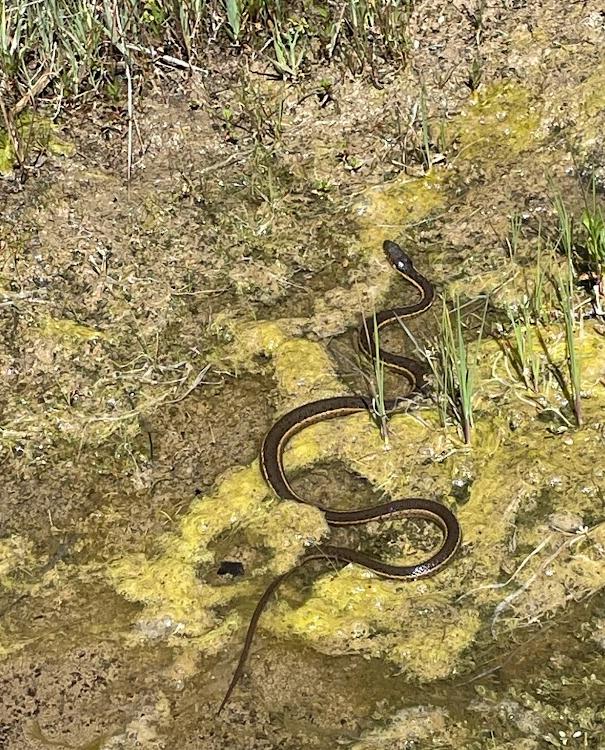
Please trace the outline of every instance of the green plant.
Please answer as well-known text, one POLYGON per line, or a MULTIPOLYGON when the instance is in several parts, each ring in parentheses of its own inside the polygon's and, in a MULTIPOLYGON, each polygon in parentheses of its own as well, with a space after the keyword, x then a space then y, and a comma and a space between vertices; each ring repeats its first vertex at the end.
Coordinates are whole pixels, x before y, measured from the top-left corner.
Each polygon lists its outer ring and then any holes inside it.
POLYGON ((469 70, 466 84, 471 92, 476 91, 479 87, 483 75, 482 60, 478 52, 477 52, 473 58, 469 70))
POLYGON ((520 237, 523 219, 521 213, 515 212, 509 217, 509 235, 506 239, 506 244, 508 253, 511 260, 516 256, 520 237))
POLYGON ((582 277, 588 279, 593 297, 593 304, 596 315, 605 315, 601 300, 605 292, 605 215, 602 208, 597 202, 596 183, 593 177, 591 184, 590 199, 583 190, 584 208, 581 215, 580 230, 577 234, 574 230, 574 221, 561 196, 558 192, 553 201, 559 220, 559 245, 577 268, 576 277, 582 277))
POLYGON ((372 390, 372 414, 379 427, 386 447, 388 447, 388 415, 386 410, 385 397, 384 375, 385 369, 384 363, 380 355, 380 334, 375 312, 373 315, 373 329, 374 345, 375 349, 372 358, 373 369, 372 390))
POLYGON ((538 232, 538 239, 536 251, 536 263, 533 283, 528 291, 529 304, 531 313, 535 322, 539 322, 542 317, 545 300, 545 285, 546 273, 544 268, 543 255, 542 231, 540 226, 538 232))
POLYGON ((531 303, 528 297, 524 297, 520 305, 515 308, 508 308, 506 312, 510 325, 510 335, 501 336, 498 339, 509 362, 527 389, 537 393, 541 391, 544 372, 539 340, 534 331, 534 319, 532 319, 531 303))
POLYGON ((335 17, 329 19, 329 40, 327 44, 327 59, 341 57, 352 72, 359 72, 367 65, 374 80, 378 78, 377 68, 380 62, 391 60, 401 61, 405 57, 408 47, 406 31, 412 4, 409 0, 349 0, 342 4, 335 17))
POLYGON ((573 217, 569 212, 559 192, 554 197, 553 202, 559 221, 559 237, 558 241, 566 254, 573 253, 574 229, 573 217))
POLYGON ((602 208, 597 204, 596 195, 596 184, 593 178, 591 186, 591 202, 589 206, 585 195, 585 205, 581 219, 586 234, 585 247, 587 269, 592 277, 592 290, 594 297, 595 312, 599 315, 605 315, 601 302, 601 298, 605 291, 604 277, 605 265, 605 219, 602 208))
MULTIPOLYGON (((548 373, 555 380, 567 401, 579 427, 582 423, 581 386, 581 361, 577 346, 578 324, 576 320, 574 304, 576 275, 573 261, 572 228, 571 218, 565 210, 561 215, 561 242, 567 248, 565 271, 557 267, 555 271, 547 274, 543 266, 541 242, 538 246, 538 256, 533 287, 514 308, 507 309, 506 314, 510 325, 506 332, 497 337, 501 348, 521 383, 534 393, 543 395, 548 389, 548 373), (547 325, 557 316, 563 319, 565 347, 564 364, 553 354, 553 347, 547 334, 547 325), (545 311, 544 298, 548 292, 550 296, 548 307, 549 313, 545 311)), ((551 411, 555 411, 567 424, 572 425, 563 413, 553 407, 548 407, 551 411)))
POLYGON ((273 29, 273 45, 275 57, 272 61, 273 66, 282 77, 296 80, 300 74, 301 66, 305 56, 305 43, 304 39, 301 35, 301 29, 297 28, 290 28, 286 31, 282 30, 280 24, 276 23, 273 29))
POLYGON ((432 166, 432 161, 430 141, 430 131, 428 114, 426 100, 426 91, 423 85, 421 89, 420 102, 421 128, 422 134, 422 146, 425 171, 429 172, 432 166))
POLYGON ((233 41, 237 43, 239 40, 241 29, 241 11, 240 0, 226 0, 227 22, 227 28, 229 35, 233 41))
POLYGON ((578 426, 582 425, 583 421, 581 399, 581 361, 576 345, 576 324, 574 306, 575 276, 571 249, 566 254, 567 264, 566 273, 563 278, 560 273, 553 283, 556 291, 560 309, 563 315, 565 338, 565 358, 568 378, 565 382, 566 386, 564 389, 578 426))
POLYGON ((451 311, 445 299, 442 300, 442 309, 439 334, 426 354, 428 363, 435 380, 435 388, 442 424, 446 425, 451 417, 455 420, 461 431, 465 443, 470 444, 474 422, 475 377, 479 350, 485 325, 485 318, 487 310, 487 299, 485 304, 476 347, 477 353, 473 356, 464 335, 460 298, 455 295, 451 311))

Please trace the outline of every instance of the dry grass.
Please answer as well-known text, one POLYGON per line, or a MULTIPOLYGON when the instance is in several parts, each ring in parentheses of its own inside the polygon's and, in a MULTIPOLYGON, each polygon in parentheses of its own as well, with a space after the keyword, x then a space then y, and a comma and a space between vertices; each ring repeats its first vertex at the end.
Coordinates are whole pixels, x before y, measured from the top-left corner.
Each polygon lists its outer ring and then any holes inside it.
POLYGON ((246 0, 177 0, 2 0, 0 7, 0 114, 6 135, 0 141, 0 153, 10 151, 20 167, 24 165, 29 151, 19 122, 23 110, 44 108, 53 120, 66 103, 80 103, 84 97, 99 96, 127 108, 129 132, 128 177, 131 173, 136 94, 150 78, 149 70, 179 69, 190 73, 208 69, 215 53, 248 67, 252 65, 281 79, 299 80, 317 63, 334 61, 356 73, 367 73, 377 84, 386 65, 405 60, 407 46, 406 29, 411 3, 407 0, 351 0, 347 2, 285 4, 272 0, 253 3, 246 0))

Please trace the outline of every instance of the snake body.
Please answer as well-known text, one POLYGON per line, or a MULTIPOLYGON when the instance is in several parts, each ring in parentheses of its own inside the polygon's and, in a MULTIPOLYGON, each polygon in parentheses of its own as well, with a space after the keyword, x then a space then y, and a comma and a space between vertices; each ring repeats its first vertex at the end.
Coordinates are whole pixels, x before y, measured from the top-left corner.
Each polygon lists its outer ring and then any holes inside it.
MULTIPOLYGON (((302 566, 314 560, 322 560, 340 564, 351 563, 357 564, 388 578, 413 580, 435 574, 452 559, 461 542, 461 531, 455 516, 447 507, 435 501, 421 498, 404 498, 352 511, 335 510, 297 495, 289 483, 283 464, 283 455, 285 447, 292 437, 306 427, 316 422, 370 410, 371 399, 363 396, 340 396, 310 402, 285 414, 270 429, 263 442, 260 455, 261 470, 267 483, 278 497, 316 506, 323 512, 328 524, 333 527, 358 525, 393 516, 420 518, 430 521, 438 527, 443 537, 441 546, 428 560, 412 565, 391 565, 349 548, 321 545, 304 555, 294 568, 273 580, 259 600, 250 621, 245 640, 236 669, 219 709, 219 713, 228 701, 243 672, 259 619, 271 596, 284 580, 302 566)), ((389 324, 421 314, 431 306, 434 298, 433 285, 416 270, 411 260, 397 244, 391 241, 384 241, 384 252, 394 269, 420 292, 420 301, 407 306, 387 309, 376 314, 376 328, 373 315, 365 319, 358 332, 359 345, 364 354, 371 359, 376 353, 375 331, 389 324)), ((401 373, 409 380, 412 392, 420 389, 424 383, 425 367, 416 360, 379 349, 377 354, 385 365, 401 373)), ((398 400, 385 401, 385 411, 390 412, 401 406, 398 400)))

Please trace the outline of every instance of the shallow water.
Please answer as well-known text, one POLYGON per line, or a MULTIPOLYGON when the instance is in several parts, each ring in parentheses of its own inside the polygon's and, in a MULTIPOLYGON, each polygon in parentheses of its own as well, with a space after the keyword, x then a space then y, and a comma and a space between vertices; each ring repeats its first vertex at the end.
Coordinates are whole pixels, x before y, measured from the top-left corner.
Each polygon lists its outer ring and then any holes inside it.
MULTIPOLYGON (((0 717, 0 739, 8 747, 279 748, 488 748, 601 747, 604 742, 604 485, 602 464, 605 341, 599 321, 587 320, 579 333, 585 426, 574 429, 565 395, 545 376, 541 401, 532 397, 489 332, 534 282, 538 239, 554 238, 553 185, 578 217, 588 174, 601 179, 602 127, 599 7, 561 9, 555 2, 513 10, 486 3, 482 86, 472 94, 464 83, 472 22, 451 5, 416 4, 409 66, 380 91, 362 80, 337 82, 338 108, 319 109, 313 97, 300 104, 294 86, 251 77, 260 95, 285 100, 284 133, 267 163, 219 135, 211 108, 189 109, 187 83, 169 103, 147 99, 139 128, 146 144, 129 191, 121 175, 122 143, 106 144, 86 120, 70 120, 61 136, 77 146, 68 156, 51 158, 23 188, 6 178, 2 183, 0 347, 3 486, 0 505, 0 677, 4 704, 0 717), (318 565, 293 575, 264 614, 245 675, 220 719, 214 715, 234 668, 247 619, 268 581, 293 566, 307 545, 325 541, 328 529, 318 510, 271 498, 257 466, 258 446, 277 415, 302 402, 367 388, 353 340, 362 314, 413 298, 382 258, 382 239, 400 240, 442 293, 462 295, 469 341, 477 339, 478 318, 489 294, 489 329, 471 351, 476 359, 476 424, 471 448, 464 445, 454 424, 443 427, 430 397, 391 420, 390 451, 366 415, 317 425, 296 437, 285 458, 299 492, 342 508, 367 505, 384 496, 432 496, 453 508, 463 528, 464 544, 456 560, 436 578, 410 584, 379 579, 353 566, 338 571, 318 565), (426 174, 411 144, 422 144, 422 123, 413 119, 407 139, 397 140, 396 112, 410 115, 424 85, 429 113, 432 152, 444 154, 426 174), (512 259, 506 241, 515 211, 523 218, 519 242, 512 259), (245 575, 229 579, 216 573, 222 560, 242 562, 245 575), (239 160, 193 182, 190 176, 233 153, 239 160), (342 149, 364 162, 355 171, 342 149), (401 170, 401 149, 411 161, 401 170)), ((432 540, 424 525, 388 523, 330 537, 396 559, 425 554, 432 540)), ((542 329, 554 357, 562 362, 563 328, 557 320, 542 329)), ((440 309, 412 322, 419 341, 437 332, 440 309)), ((389 333, 388 346, 413 348, 398 331, 389 333)), ((237 82, 214 94, 226 102, 239 91, 237 82)), ((405 384, 389 375, 386 391, 399 394, 405 384)))

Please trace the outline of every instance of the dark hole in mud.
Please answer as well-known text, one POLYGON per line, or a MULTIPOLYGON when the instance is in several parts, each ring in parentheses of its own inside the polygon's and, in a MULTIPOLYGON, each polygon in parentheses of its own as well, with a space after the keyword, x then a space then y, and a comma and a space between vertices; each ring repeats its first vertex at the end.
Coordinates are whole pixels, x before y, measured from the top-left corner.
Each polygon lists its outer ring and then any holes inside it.
POLYGON ((236 577, 244 575, 245 570, 242 562, 234 560, 224 560, 220 562, 217 571, 217 575, 222 576, 236 577))

